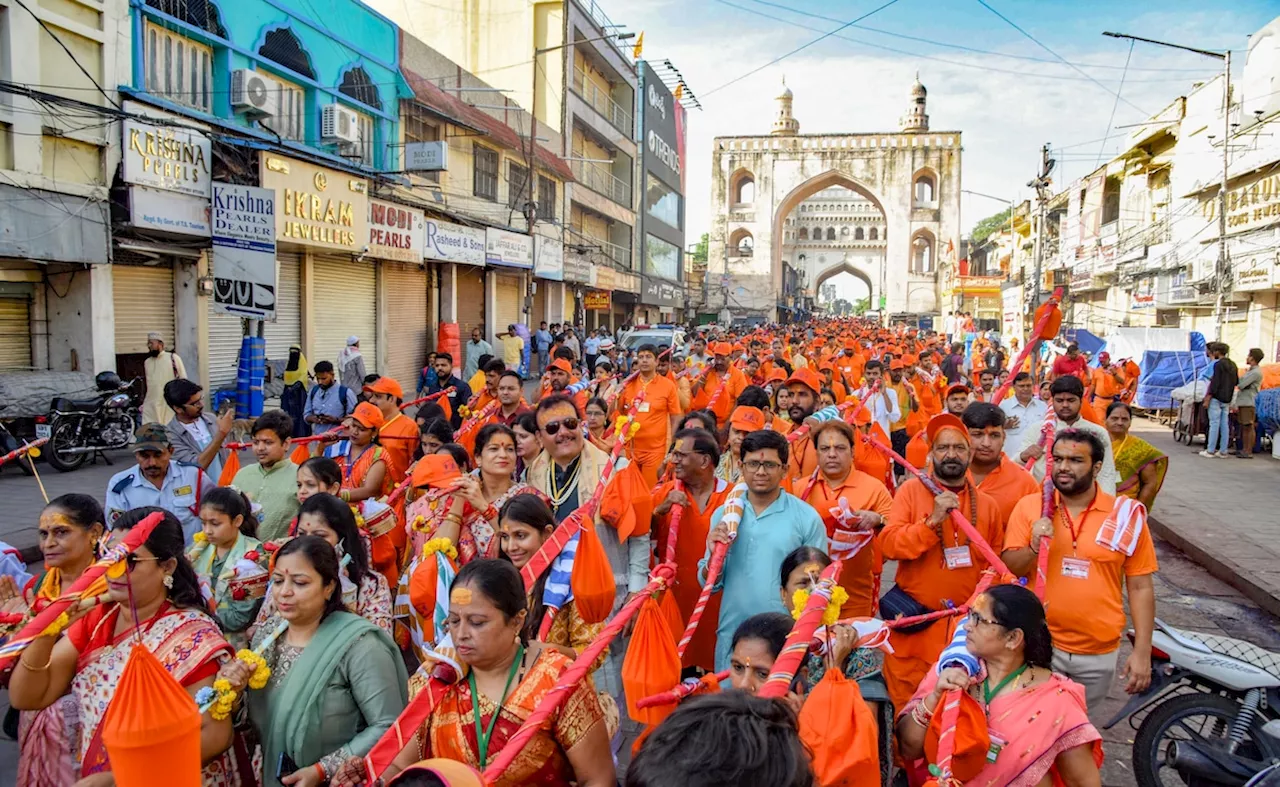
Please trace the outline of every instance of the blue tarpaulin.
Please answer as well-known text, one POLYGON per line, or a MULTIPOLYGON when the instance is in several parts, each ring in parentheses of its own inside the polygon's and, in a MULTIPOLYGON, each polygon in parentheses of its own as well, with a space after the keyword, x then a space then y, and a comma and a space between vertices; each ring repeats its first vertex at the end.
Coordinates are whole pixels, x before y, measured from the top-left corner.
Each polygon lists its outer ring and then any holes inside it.
POLYGON ((1261 391, 1257 394, 1256 405, 1256 412, 1260 433, 1267 434, 1274 434, 1280 427, 1280 387, 1261 391))
MULTIPOLYGON (((1173 390, 1194 380, 1209 362, 1202 349, 1198 351, 1146 351, 1140 362, 1141 373, 1134 405, 1146 409, 1168 409, 1176 406, 1170 394, 1173 390)), ((1192 346, 1198 334, 1192 333, 1192 346)))

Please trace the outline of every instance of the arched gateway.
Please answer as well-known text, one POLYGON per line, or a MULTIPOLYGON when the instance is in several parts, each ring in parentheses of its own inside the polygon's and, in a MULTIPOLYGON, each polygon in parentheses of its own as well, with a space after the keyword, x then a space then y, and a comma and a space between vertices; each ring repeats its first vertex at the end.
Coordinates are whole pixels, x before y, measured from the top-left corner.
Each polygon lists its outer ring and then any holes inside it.
POLYGON ((734 318, 754 316, 777 320, 781 307, 811 305, 819 282, 844 269, 869 282, 874 308, 883 303, 888 314, 936 309, 938 261, 954 254, 960 233, 961 133, 930 131, 925 106, 927 93, 917 78, 911 92, 912 102, 896 133, 802 134, 792 111, 793 93, 784 86, 771 134, 715 138, 713 154, 712 223, 709 240, 707 311, 721 312, 726 307, 734 318), (798 292, 784 290, 784 267, 795 269, 798 292), (753 184, 749 191, 734 187, 744 181, 753 184), (750 236, 749 246, 730 241, 750 236))

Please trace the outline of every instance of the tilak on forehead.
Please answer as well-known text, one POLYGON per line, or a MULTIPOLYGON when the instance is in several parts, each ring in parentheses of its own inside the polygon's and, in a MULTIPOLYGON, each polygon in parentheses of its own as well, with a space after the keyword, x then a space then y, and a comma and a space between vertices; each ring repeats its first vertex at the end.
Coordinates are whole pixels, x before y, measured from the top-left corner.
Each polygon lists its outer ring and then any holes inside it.
POLYGON ((473 594, 470 588, 464 587, 458 587, 451 590, 450 599, 451 604, 468 605, 473 601, 473 594))

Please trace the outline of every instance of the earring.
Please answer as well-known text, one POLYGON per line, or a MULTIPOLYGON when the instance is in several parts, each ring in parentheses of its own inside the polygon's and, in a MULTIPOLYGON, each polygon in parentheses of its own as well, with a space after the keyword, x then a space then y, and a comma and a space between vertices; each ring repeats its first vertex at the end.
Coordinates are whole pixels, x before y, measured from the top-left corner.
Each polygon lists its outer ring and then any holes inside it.
POLYGON ((166 589, 172 589, 174 582, 174 578, 172 574, 166 574, 163 579, 162 582, 166 589))

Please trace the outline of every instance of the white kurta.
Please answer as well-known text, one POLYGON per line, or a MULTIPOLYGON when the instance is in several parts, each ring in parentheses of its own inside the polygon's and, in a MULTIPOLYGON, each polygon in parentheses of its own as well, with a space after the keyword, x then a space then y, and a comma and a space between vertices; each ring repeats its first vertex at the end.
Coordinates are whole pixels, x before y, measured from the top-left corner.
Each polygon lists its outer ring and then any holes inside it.
POLYGON ((182 359, 175 354, 168 351, 162 351, 155 358, 149 357, 144 361, 146 392, 142 410, 142 423, 153 423, 166 424, 173 419, 173 410, 164 402, 163 391, 165 384, 174 379, 188 377, 182 359))

